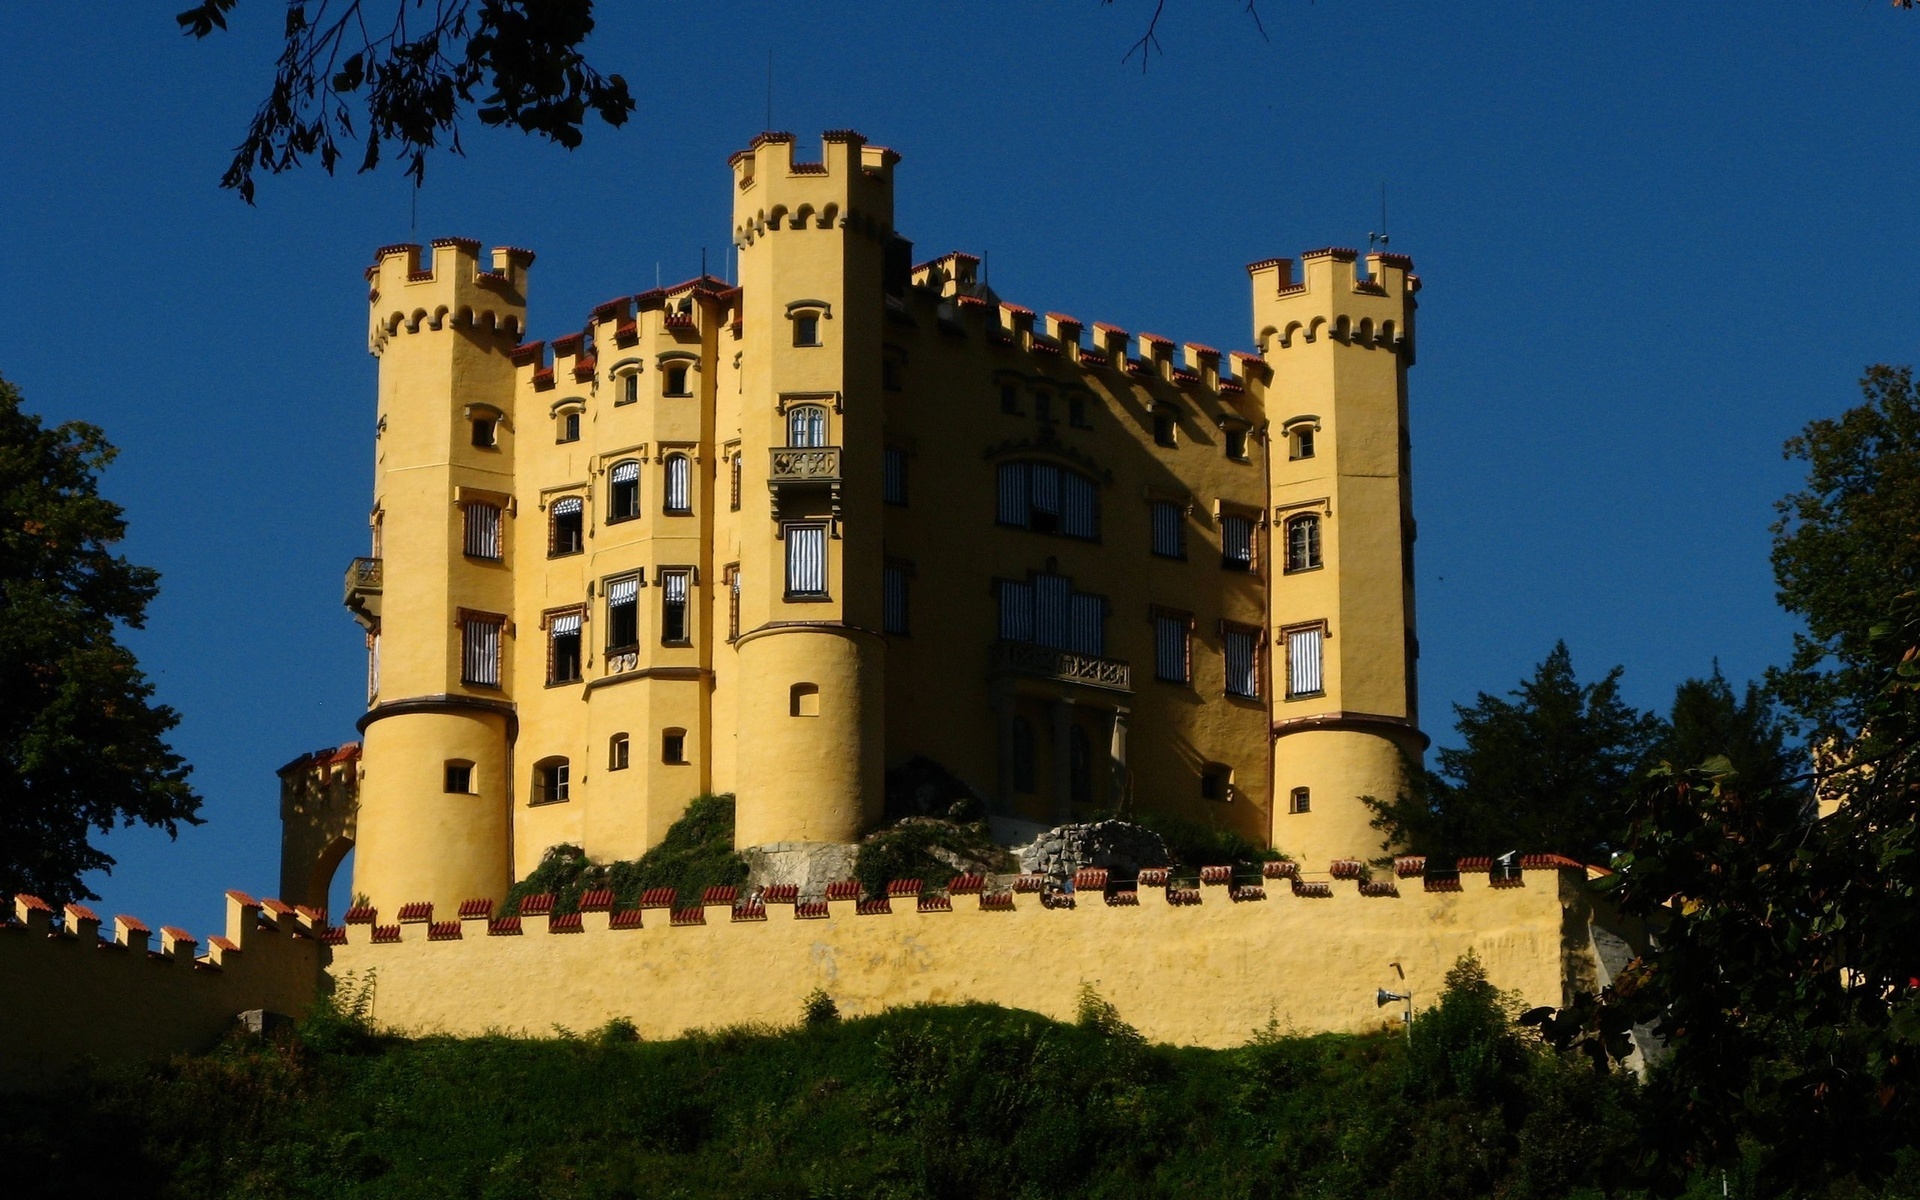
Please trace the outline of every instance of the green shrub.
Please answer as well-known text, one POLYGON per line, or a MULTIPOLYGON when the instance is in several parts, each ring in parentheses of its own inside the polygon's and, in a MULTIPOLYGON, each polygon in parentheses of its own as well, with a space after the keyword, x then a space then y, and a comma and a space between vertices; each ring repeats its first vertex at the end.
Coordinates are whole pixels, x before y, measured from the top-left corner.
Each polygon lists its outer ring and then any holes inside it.
POLYGON ((860 845, 854 873, 867 897, 884 895, 887 883, 897 880, 920 879, 925 890, 938 889, 961 870, 941 854, 953 857, 975 869, 992 872, 1011 870, 1014 862, 1007 850, 993 841, 987 822, 960 823, 929 818, 911 818, 873 833, 860 845))
POLYGON ((530 895, 554 894, 556 913, 577 912, 582 893, 592 889, 612 888, 617 908, 635 905, 641 892, 652 888, 673 887, 681 904, 695 904, 708 886, 738 886, 747 880, 747 866, 734 849, 735 801, 731 794, 697 796, 667 832, 661 843, 637 860, 596 864, 589 861, 580 846, 565 844, 552 846, 532 872, 509 890, 503 912, 516 915, 521 902, 530 895))
POLYGON ((1261 862, 1285 860, 1286 856, 1275 849, 1261 846, 1234 832, 1165 813, 1144 812, 1136 815, 1132 821, 1160 835, 1175 866, 1190 874, 1204 866, 1228 865, 1253 871, 1261 862))
POLYGON ((830 1024, 840 1019, 840 1014, 836 1003, 824 990, 816 988, 803 1000, 803 1024, 810 1027, 830 1024))

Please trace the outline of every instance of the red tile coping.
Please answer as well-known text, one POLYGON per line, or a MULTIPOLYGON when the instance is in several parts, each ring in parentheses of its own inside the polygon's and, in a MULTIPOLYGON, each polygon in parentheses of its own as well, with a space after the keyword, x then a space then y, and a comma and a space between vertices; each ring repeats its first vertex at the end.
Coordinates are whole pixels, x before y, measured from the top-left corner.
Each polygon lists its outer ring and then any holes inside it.
POLYGON ((1295 897, 1308 898, 1332 898, 1332 885, 1326 881, 1305 882, 1295 879, 1292 883, 1292 890, 1295 897))
POLYGON ((486 919, 491 916, 493 909, 493 900, 484 898, 466 900, 461 903, 458 910, 458 916, 462 919, 486 919))
POLYGON ((792 904, 798 900, 798 885, 792 884, 780 884, 766 886, 762 891, 761 898, 764 903, 792 904))
POLYGON ((317 926, 325 927, 327 923, 327 910, 303 905, 296 905, 295 910, 298 914, 317 926))
POLYGON ((857 901, 855 907, 855 914, 861 916, 891 914, 891 900, 887 897, 883 896, 875 898, 857 901))
POLYGON ((428 941, 463 940, 462 925, 459 920, 430 923, 428 929, 428 941))
POLYGON ((1395 856, 1394 862, 1395 874, 1401 878, 1408 878, 1425 874, 1426 860, 1424 856, 1409 855, 1395 856))
POLYGON ((701 902, 703 906, 725 906, 732 907, 737 901, 739 888, 733 886, 715 886, 704 889, 701 902))
POLYGON ((582 933, 584 928, 582 914, 578 912, 566 914, 557 914, 549 916, 548 932, 553 934, 582 933))
POLYGON ((613 930, 626 930, 642 928, 642 911, 636 908, 616 911, 611 914, 609 921, 609 928, 613 930))
POLYGON ((1397 885, 1391 880, 1369 880, 1359 884, 1358 890, 1360 895, 1364 897, 1398 897, 1397 885))
POLYGON ((825 890, 825 898, 830 901, 837 900, 858 900, 860 893, 860 884, 855 880, 843 880, 829 883, 825 890))
POLYGON ((522 932, 522 918, 518 916, 510 916, 490 920, 488 925, 487 936, 520 936, 522 932))
POLYGON ((349 908, 343 918, 343 923, 348 925, 359 924, 373 924, 377 916, 377 910, 370 906, 355 905, 349 908))
POLYGON ((126 914, 117 914, 115 918, 116 923, 124 924, 130 933, 144 935, 152 933, 150 928, 143 922, 137 918, 126 914))
POLYGON ((295 908, 276 898, 264 898, 261 903, 264 909, 277 917, 284 917, 296 915, 295 908))
POLYGON ((1044 874, 1021 874, 1014 882, 1012 890, 1018 893, 1032 893, 1041 892, 1045 889, 1048 879, 1044 874))
POLYGON ((346 928, 339 926, 325 928, 321 931, 319 939, 324 945, 335 946, 347 944, 347 933, 346 928))
POLYGON ((1207 885, 1221 885, 1230 884, 1232 879, 1232 867, 1228 865, 1201 866, 1199 877, 1202 884, 1207 885))
POLYGON ((1525 886, 1524 878, 1518 874, 1511 875, 1500 875, 1490 876, 1489 885, 1494 888, 1517 888, 1525 886))
POLYGON ((1359 878, 1363 872, 1364 866, 1361 861, 1354 859, 1338 859, 1329 864, 1329 873, 1333 878, 1345 880, 1359 878))
POLYGON ((1231 887, 1229 891, 1229 898, 1235 902, 1263 901, 1267 898, 1265 888, 1258 885, 1242 885, 1231 887))
POLYGON ((1303 261, 1316 258, 1330 256, 1339 261, 1352 262, 1358 258, 1358 252, 1352 248, 1334 247, 1326 247, 1303 253, 1300 257, 1303 261))
POLYGON ((397 920, 403 923, 431 923, 434 907, 432 902, 410 902, 402 905, 398 911, 397 920))
POLYGON ((637 907, 641 909, 659 908, 674 909, 677 898, 676 889, 669 887, 645 889, 638 898, 637 907))
POLYGON ((65 905, 66 916, 69 922, 80 921, 86 921, 98 924, 100 919, 93 910, 87 906, 76 902, 70 902, 65 905))
POLYGON ((1522 869, 1544 869, 1566 868, 1584 870, 1586 865, 1578 860, 1556 853, 1535 853, 1521 856, 1520 863, 1522 869))
POLYGON ((1461 883, 1457 875, 1447 875, 1443 876, 1428 876, 1424 878, 1423 883, 1424 890, 1430 892, 1458 892, 1462 890, 1461 883))
POLYGON ((670 909, 670 924, 676 927, 706 924, 705 911, 704 907, 698 906, 687 907, 670 909))
POLYGON ((583 892, 578 907, 580 912, 610 912, 613 908, 615 901, 614 891, 610 888, 596 888, 583 892))
POLYGON ((824 901, 797 901, 794 906, 794 915, 796 919, 823 919, 829 917, 829 905, 824 901))
POLYGON ((918 912, 951 912, 953 909, 951 897, 946 895, 929 894, 918 896, 916 902, 918 912))
POLYGON ((1137 890, 1116 890, 1105 893, 1105 900, 1108 906, 1137 906, 1139 902, 1137 890))
POLYGON ((162 926, 161 931, 162 937, 170 939, 176 942, 190 945, 197 945, 199 941, 186 931, 178 927, 170 926, 162 926))
POLYGON ((229 889, 225 894, 227 898, 247 907, 259 907, 260 903, 257 899, 241 891, 229 889))
POLYGON ((1170 876, 1170 869, 1164 867, 1142 868, 1138 876, 1138 887, 1166 887, 1170 876))
POLYGON ((524 897, 519 903, 519 915, 527 917, 549 915, 552 911, 556 898, 551 892, 524 897))
POLYGON ((1102 891, 1107 887, 1109 872, 1106 868, 1089 867, 1076 870, 1073 881, 1075 891, 1102 891))
POLYGON ((240 947, 229 939, 221 935, 213 935, 209 937, 209 945, 218 948, 224 953, 236 953, 240 951, 240 947))
POLYGON ((985 876, 975 873, 968 873, 953 877, 949 882, 946 889, 950 895, 971 895, 981 893, 985 887, 985 876))
POLYGON ((765 903, 756 899, 749 899, 731 908, 731 920, 735 922, 763 921, 767 919, 765 903))
POLYGON ((1179 906, 1196 905, 1202 902, 1200 891, 1196 888, 1187 888, 1169 887, 1166 892, 1167 902, 1171 905, 1179 906))
POLYGON ((1262 871, 1263 877, 1269 879, 1279 879, 1283 878, 1296 880, 1300 877, 1298 864, 1289 860, 1280 860, 1264 862, 1262 871))
POLYGON ((979 906, 982 911, 1003 912, 1015 911, 1015 903, 1013 893, 1009 892, 982 892, 979 897, 979 906))
POLYGON ((897 897, 906 898, 919 896, 923 890, 923 881, 918 879, 890 880, 886 886, 885 893, 887 897, 897 897))
POLYGON ((1463 873, 1474 872, 1472 873, 1491 872, 1493 861, 1492 856, 1468 856, 1457 858, 1455 866, 1456 871, 1463 873))
POLYGON ((372 929, 372 942, 376 944, 395 943, 401 941, 400 925, 394 924, 385 926, 375 925, 372 929))

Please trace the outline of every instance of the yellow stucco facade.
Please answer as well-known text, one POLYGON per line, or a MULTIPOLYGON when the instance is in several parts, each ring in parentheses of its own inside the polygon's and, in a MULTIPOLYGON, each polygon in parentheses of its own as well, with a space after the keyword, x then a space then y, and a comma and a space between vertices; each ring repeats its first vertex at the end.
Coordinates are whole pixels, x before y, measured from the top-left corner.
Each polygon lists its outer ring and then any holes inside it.
POLYGON ((372 552, 349 571, 346 600, 368 632, 370 698, 359 765, 354 891, 379 906, 499 897, 555 843, 578 843, 597 861, 639 856, 702 791, 736 794, 739 846, 855 840, 881 816, 885 771, 919 756, 935 761, 990 799, 996 815, 1052 823, 1095 812, 1166 810, 1276 846, 1310 866, 1381 851, 1360 796, 1391 794, 1425 743, 1417 728, 1406 391, 1417 283, 1404 257, 1325 250, 1251 266, 1253 352, 1233 353, 1025 308, 994 295, 965 253, 915 263, 892 218, 897 155, 847 131, 826 133, 819 162, 802 161, 790 134, 763 134, 730 160, 738 282, 703 278, 601 304, 581 331, 543 342, 526 338, 530 253, 457 239, 381 249, 370 272, 370 347, 380 362, 372 552))

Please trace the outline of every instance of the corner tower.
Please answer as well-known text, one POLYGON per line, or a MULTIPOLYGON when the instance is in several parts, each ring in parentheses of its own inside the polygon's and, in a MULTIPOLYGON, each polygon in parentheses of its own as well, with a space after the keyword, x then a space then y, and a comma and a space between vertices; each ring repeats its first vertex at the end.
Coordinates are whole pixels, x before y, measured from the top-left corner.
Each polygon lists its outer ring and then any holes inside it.
POLYGON ((495 250, 491 270, 482 267, 477 241, 436 240, 424 265, 419 245, 388 246, 370 270, 370 351, 380 360, 372 554, 349 579, 348 603, 369 632, 369 710, 358 724, 364 735, 353 890, 383 909, 425 900, 448 912, 466 898, 502 898, 510 882, 509 833, 514 715, 505 641, 514 634, 507 522, 513 510, 514 372, 509 353, 525 326, 525 276, 533 255, 519 250, 495 250))
POLYGON ((847 130, 824 133, 822 162, 795 161, 792 134, 766 132, 731 158, 741 301, 741 430, 743 465, 740 567, 738 845, 854 840, 879 811, 883 795, 885 642, 881 634, 884 274, 892 234, 894 154, 847 130))
POLYGON ((1274 844, 1310 865, 1378 855, 1382 839, 1361 796, 1390 797, 1406 786, 1407 764, 1421 757, 1428 741, 1418 729, 1411 489, 1406 373, 1413 360, 1413 322, 1418 281, 1402 255, 1368 255, 1366 278, 1357 273, 1357 252, 1330 248, 1303 255, 1304 281, 1294 282, 1290 260, 1269 260, 1251 265, 1255 335, 1271 369, 1266 405, 1274 434, 1269 443, 1273 560, 1271 613, 1274 686, 1274 844))

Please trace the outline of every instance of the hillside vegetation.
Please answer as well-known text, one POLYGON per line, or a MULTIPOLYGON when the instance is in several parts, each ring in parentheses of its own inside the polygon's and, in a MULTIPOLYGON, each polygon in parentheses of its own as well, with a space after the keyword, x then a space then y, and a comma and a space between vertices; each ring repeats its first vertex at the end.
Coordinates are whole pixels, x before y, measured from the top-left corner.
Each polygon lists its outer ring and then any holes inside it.
MULTIPOLYGON (((820 996, 793 1029, 735 1029, 664 1043, 639 1042, 628 1024, 541 1040, 380 1037, 365 1026, 366 994, 349 993, 281 1037, 233 1041, 213 1054, 99 1080, 75 1093, 13 1098, 0 1105, 0 1149, 10 1197, 468 1197, 480 1200, 610 1200, 621 1197, 1356 1197, 1551 1197, 1632 1195, 1637 1086, 1540 1051, 1470 959, 1453 972, 1449 993, 1405 1034, 1295 1037, 1270 1029, 1236 1050, 1147 1046, 1099 996, 1085 992, 1077 1024, 986 1006, 908 1008, 840 1021, 820 996)), ((1699 1195, 1721 1195, 1717 1176, 1699 1195)))

